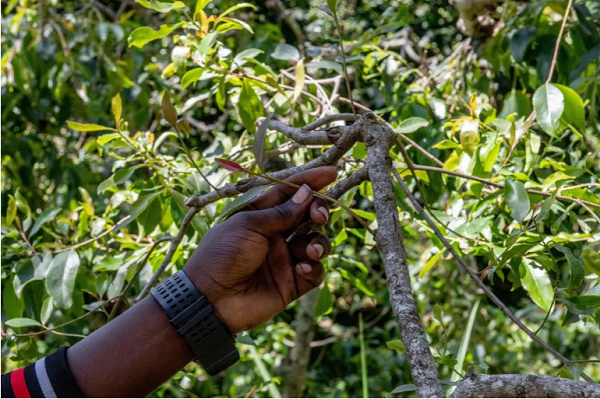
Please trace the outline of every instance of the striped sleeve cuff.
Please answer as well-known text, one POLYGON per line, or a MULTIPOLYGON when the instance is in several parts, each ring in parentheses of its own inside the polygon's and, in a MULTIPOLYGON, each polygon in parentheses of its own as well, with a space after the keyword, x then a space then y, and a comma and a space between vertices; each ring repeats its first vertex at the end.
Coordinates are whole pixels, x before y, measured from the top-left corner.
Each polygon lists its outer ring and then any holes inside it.
POLYGON ((2 376, 2 397, 25 398, 39 398, 82 397, 84 396, 78 387, 69 367, 66 354, 68 349, 64 347, 50 355, 39 360, 35 363, 2 376))

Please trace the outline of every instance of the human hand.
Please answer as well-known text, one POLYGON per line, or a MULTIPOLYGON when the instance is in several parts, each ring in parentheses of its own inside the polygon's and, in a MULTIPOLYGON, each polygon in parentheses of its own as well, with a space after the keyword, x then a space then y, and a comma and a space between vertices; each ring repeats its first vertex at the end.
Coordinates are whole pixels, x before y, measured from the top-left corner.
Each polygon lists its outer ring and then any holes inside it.
POLYGON ((322 199, 315 199, 310 189, 319 190, 336 180, 336 171, 334 167, 319 167, 290 177, 285 180, 303 186, 299 189, 278 185, 273 187, 255 199, 242 211, 210 229, 204 236, 183 270, 213 306, 221 320, 225 323, 232 334, 255 327, 262 324, 281 311, 291 302, 319 285, 324 277, 324 266, 318 261, 328 255, 331 248, 328 238, 319 232, 306 235, 294 235, 290 241, 286 241, 296 229, 309 219, 322 226, 328 221, 328 207, 322 199))

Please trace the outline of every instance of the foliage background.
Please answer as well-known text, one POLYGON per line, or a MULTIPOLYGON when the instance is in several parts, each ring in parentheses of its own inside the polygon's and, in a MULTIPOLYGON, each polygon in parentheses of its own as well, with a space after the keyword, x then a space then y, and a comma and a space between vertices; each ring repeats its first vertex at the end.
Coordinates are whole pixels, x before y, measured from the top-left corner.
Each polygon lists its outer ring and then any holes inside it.
MULTIPOLYGON (((304 94, 294 95, 294 76, 298 77, 299 39, 271 1, 233 10, 212 42, 202 39, 216 29, 196 13, 197 2, 189 0, 163 13, 159 2, 7 0, 2 9, 2 373, 20 367, 77 340, 103 325, 113 310, 111 301, 132 281, 128 297, 138 294, 165 256, 169 245, 160 244, 137 275, 133 274, 153 242, 163 235, 175 235, 186 211, 185 198, 210 191, 161 113, 161 97, 168 90, 178 111, 192 126, 183 139, 195 162, 215 186, 241 178, 214 167, 214 157, 227 157, 254 168, 251 146, 257 117, 267 115, 277 103, 277 115, 297 127, 312 121, 317 104, 304 94), (184 22, 171 33, 138 48, 131 32, 184 22), (118 128, 122 132, 82 131, 68 127, 67 120, 118 128), (112 100, 118 93, 122 101, 122 120, 115 121, 112 100)), ((410 117, 424 118, 429 125, 410 133, 411 138, 445 163, 443 168, 507 182, 552 193, 564 186, 587 185, 562 194, 598 204, 600 170, 598 104, 600 97, 600 5, 593 1, 575 1, 571 9, 565 1, 506 2, 493 10, 494 31, 468 38, 457 29, 458 12, 445 1, 365 1, 341 2, 339 10, 355 100, 374 110, 395 126, 410 117), (564 110, 554 122, 523 126, 532 109, 532 96, 547 79, 562 16, 570 10, 552 82, 563 86, 564 110)), ((574 202, 550 201, 544 218, 515 218, 517 205, 505 199, 503 191, 483 190, 483 185, 424 171, 418 175, 435 215, 458 234, 445 230, 455 246, 480 270, 491 264, 486 280, 497 294, 533 330, 542 324, 554 299, 559 299, 539 335, 570 359, 598 362, 600 243, 597 208, 588 211, 574 202)), ((334 253, 327 262, 328 276, 318 298, 315 340, 308 370, 306 396, 390 395, 396 387, 410 383, 409 366, 399 347, 397 327, 387 299, 384 271, 371 236, 341 210, 335 210, 327 232, 334 240, 334 253), (364 339, 359 335, 359 317, 364 320, 364 339)), ((583 370, 593 378, 600 379, 598 363, 589 362, 568 368, 533 343, 476 289, 445 253, 429 229, 415 217, 402 194, 397 191, 417 302, 444 380, 451 380, 462 341, 467 350, 460 374, 472 363, 478 373, 534 373, 574 377, 583 370), (475 316, 471 334, 465 330, 472 308, 475 316)), ((210 378, 192 363, 154 393, 158 396, 269 396, 286 381, 286 360, 294 335, 295 305, 241 340, 242 361, 222 375, 210 378)), ((310 42, 304 62, 308 76, 326 78, 341 75, 341 60, 333 21, 312 1, 289 1, 285 5, 310 42)), ((227 207, 226 200, 208 206, 194 220, 170 268, 181 268, 202 235, 227 207)), ((373 220, 370 186, 365 183, 342 199, 367 220, 373 220)), ((273 170, 314 159, 321 149, 300 148, 268 161, 273 170)), ((365 155, 359 144, 340 165, 340 176, 357 167, 365 155)), ((220 14, 238 2, 217 0, 204 4, 207 16, 220 14)), ((267 137, 267 149, 285 145, 285 136, 273 133, 267 137)), ((410 154, 416 164, 436 166, 412 147, 410 154)), ((351 112, 348 103, 334 102, 334 111, 351 112)), ((531 204, 540 204, 544 197, 528 195, 531 204)), ((305 89, 318 97, 316 84, 305 89)))

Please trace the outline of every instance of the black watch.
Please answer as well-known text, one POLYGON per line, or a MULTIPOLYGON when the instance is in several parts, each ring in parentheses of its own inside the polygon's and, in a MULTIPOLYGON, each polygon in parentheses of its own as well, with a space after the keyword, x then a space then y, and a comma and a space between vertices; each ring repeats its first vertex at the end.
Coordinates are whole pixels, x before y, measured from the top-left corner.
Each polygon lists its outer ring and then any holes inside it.
POLYGON ((165 311, 171 323, 175 328, 188 342, 196 358, 209 375, 215 375, 237 362, 239 358, 239 353, 235 345, 235 341, 225 326, 215 313, 213 308, 198 290, 183 271, 179 271, 153 289, 151 293, 165 311))

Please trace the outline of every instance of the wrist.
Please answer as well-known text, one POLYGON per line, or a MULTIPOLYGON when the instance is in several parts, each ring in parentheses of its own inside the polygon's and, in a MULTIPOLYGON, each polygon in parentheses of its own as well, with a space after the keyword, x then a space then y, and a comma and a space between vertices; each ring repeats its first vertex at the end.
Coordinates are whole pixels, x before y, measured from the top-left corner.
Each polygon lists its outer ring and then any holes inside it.
POLYGON ((152 290, 152 296, 156 299, 167 315, 170 323, 187 342, 190 346, 196 358, 210 375, 215 375, 239 360, 239 354, 235 346, 235 342, 228 328, 217 315, 213 306, 208 300, 197 288, 193 282, 184 271, 179 271, 152 290))

